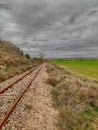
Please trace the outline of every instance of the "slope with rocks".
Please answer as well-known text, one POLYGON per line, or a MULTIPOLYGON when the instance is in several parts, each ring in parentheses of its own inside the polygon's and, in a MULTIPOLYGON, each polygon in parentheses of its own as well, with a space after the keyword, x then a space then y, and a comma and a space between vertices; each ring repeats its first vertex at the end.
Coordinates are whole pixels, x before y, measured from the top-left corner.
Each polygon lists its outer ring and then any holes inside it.
POLYGON ((31 59, 27 59, 24 55, 22 50, 19 50, 21 49, 15 46, 15 45, 10 42, 6 41, 1 41, 0 39, 0 82, 12 77, 27 70, 28 69, 33 68, 31 67, 36 66, 34 65, 38 63, 34 62, 35 61, 31 59))

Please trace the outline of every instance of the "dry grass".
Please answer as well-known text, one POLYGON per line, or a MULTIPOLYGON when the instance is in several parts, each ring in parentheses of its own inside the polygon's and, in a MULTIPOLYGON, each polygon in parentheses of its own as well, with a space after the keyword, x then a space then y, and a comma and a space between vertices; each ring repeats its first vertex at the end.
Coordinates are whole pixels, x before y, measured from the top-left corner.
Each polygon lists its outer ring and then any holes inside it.
POLYGON ((27 65, 23 64, 25 65, 21 64, 17 64, 17 66, 9 65, 11 66, 4 67, 1 69, 0 70, 0 82, 4 81, 10 78, 22 73, 25 72, 25 71, 30 69, 36 66, 38 64, 31 62, 29 65, 27 62, 27 65))
POLYGON ((90 81, 86 79, 83 77, 77 77, 73 75, 70 74, 72 73, 65 73, 68 72, 63 70, 63 69, 56 68, 52 66, 48 66, 47 73, 48 71, 50 76, 49 78, 46 82, 53 86, 52 93, 54 101, 54 106, 59 110, 58 123, 57 122, 58 128, 60 130, 94 130, 94 126, 96 126, 98 129, 98 124, 96 124, 96 120, 98 120, 98 83, 97 85, 95 81, 90 81))
POLYGON ((32 109, 32 105, 28 104, 26 104, 25 107, 26 110, 31 110, 32 109))
POLYGON ((37 60, 38 61, 34 61, 33 59, 28 59, 23 55, 22 51, 13 44, 9 42, 5 41, 1 41, 0 39, 0 82, 1 82, 17 75, 27 70, 32 68, 37 65, 41 63, 37 60))

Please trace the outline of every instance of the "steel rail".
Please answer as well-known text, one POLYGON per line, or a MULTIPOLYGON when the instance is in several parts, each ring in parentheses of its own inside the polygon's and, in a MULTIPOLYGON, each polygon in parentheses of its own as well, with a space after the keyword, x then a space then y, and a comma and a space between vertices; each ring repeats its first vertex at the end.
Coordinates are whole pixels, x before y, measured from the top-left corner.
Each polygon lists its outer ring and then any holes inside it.
POLYGON ((26 74, 22 77, 17 80, 13 83, 11 84, 7 87, 0 91, 0 94, 2 94, 6 92, 9 88, 11 88, 17 83, 23 79, 31 73, 37 68, 35 66, 35 68, 26 74))
POLYGON ((2 130, 2 127, 5 125, 9 118, 12 113, 16 107, 19 102, 27 91, 30 87, 32 83, 35 79, 41 70, 43 68, 41 67, 35 75, 26 88, 21 95, 10 109, 6 115, 5 116, 3 120, 0 124, 0 130, 2 130))

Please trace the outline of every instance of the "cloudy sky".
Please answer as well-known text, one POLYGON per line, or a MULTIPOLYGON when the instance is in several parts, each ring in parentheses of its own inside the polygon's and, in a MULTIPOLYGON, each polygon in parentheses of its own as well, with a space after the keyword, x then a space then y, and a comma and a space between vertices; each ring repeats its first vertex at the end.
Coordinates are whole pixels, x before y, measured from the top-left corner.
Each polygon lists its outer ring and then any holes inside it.
POLYGON ((0 38, 2 39, 9 40, 22 49, 27 53, 28 53, 33 57, 38 56, 39 53, 43 52, 45 53, 45 57, 53 58, 58 57, 56 58, 77 57, 98 57, 98 0, 0 0, 0 38))

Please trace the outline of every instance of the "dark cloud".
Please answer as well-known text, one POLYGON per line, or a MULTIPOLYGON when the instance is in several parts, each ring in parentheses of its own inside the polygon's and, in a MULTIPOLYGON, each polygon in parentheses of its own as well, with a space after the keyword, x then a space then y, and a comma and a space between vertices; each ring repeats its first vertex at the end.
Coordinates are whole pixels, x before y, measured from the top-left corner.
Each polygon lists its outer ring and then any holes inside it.
POLYGON ((94 0, 58 0, 60 1, 54 0, 1 0, 0 3, 0 36, 1 38, 9 40, 13 42, 18 46, 20 47, 26 52, 33 56, 37 56, 40 52, 44 51, 46 55, 46 57, 72 57, 83 56, 94 57, 98 56, 98 37, 97 39, 98 31, 97 29, 98 25, 98 1, 94 0))
POLYGON ((95 10, 90 10, 92 11, 88 12, 87 16, 93 15, 97 13, 98 13, 98 9, 93 9, 95 10))
MULTIPOLYGON (((27 0, 9 0, 10 2, 9 6, 10 4, 11 6, 13 15, 16 20, 19 24, 20 25, 27 30, 29 34, 29 32, 34 32, 43 30, 50 27, 58 22, 62 22, 64 19, 64 22, 70 24, 70 23, 74 23, 77 18, 83 13, 84 13, 84 11, 88 9, 86 5, 87 2, 80 2, 76 0, 69 0, 69 3, 67 0, 63 1, 65 0, 58 1, 54 0, 50 1, 46 0, 27 0), (81 7, 80 5, 81 3, 81 7), (74 2, 75 1, 77 2, 74 2)), ((90 1, 92 0, 88 0, 90 1)))
POLYGON ((77 13, 72 14, 69 18, 68 24, 72 24, 75 23, 76 19, 80 16, 80 13, 76 12, 77 13))

